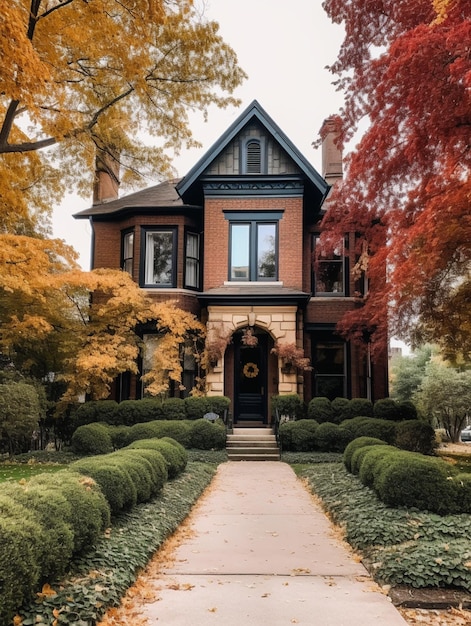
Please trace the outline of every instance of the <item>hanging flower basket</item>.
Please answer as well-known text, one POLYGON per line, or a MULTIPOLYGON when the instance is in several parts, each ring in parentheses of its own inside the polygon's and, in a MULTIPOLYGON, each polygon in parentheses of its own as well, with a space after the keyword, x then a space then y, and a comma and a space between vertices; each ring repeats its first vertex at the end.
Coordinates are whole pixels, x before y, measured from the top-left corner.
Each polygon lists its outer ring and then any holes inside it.
POLYGON ((310 359, 304 356, 304 351, 295 344, 293 343, 281 343, 277 342, 271 352, 279 357, 282 361, 282 367, 281 369, 283 373, 293 373, 294 368, 304 371, 311 371, 312 367, 310 363, 310 359))

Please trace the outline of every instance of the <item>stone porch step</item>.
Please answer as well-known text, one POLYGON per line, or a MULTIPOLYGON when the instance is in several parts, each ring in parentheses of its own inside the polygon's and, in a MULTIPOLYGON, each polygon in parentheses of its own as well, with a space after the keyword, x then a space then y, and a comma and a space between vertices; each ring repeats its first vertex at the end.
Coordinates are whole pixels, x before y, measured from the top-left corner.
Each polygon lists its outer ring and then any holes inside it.
POLYGON ((268 461, 279 460, 280 454, 276 439, 272 429, 268 428, 252 428, 248 429, 240 428, 234 428, 233 433, 227 435, 226 448, 228 456, 228 460, 235 461, 268 461))

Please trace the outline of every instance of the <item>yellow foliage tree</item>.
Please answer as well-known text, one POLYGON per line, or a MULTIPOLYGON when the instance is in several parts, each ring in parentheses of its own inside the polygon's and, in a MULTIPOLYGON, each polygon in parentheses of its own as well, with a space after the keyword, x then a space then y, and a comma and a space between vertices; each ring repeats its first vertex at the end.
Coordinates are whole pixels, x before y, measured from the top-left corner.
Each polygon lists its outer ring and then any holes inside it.
POLYGON ((138 325, 147 324, 163 339, 156 351, 153 370, 147 374, 148 392, 155 395, 166 392, 169 378, 181 384, 181 350, 189 342, 194 344, 204 336, 204 327, 193 315, 179 310, 172 303, 154 304, 125 271, 103 269, 85 273, 74 265, 74 252, 60 240, 47 240, 15 235, 4 235, 0 255, 0 350, 21 371, 41 379, 50 372, 59 373, 59 377, 67 386, 60 406, 76 401, 84 393, 95 399, 101 399, 108 396, 112 382, 120 374, 126 372, 137 373, 137 359, 141 345, 138 325))
POLYGON ((88 196, 91 186, 96 150, 112 150, 118 157, 124 184, 133 183, 145 176, 167 175, 171 171, 169 149, 177 153, 182 147, 196 145, 189 125, 188 110, 199 109, 206 116, 209 104, 225 107, 239 102, 230 95, 245 77, 234 52, 219 35, 217 23, 205 20, 197 5, 191 0, 14 0, 3 5, 0 14, 0 191, 0 231, 12 232, 18 220, 29 233, 40 225, 33 212, 46 212, 64 191, 75 187, 88 196), (153 147, 138 137, 153 138, 153 147))

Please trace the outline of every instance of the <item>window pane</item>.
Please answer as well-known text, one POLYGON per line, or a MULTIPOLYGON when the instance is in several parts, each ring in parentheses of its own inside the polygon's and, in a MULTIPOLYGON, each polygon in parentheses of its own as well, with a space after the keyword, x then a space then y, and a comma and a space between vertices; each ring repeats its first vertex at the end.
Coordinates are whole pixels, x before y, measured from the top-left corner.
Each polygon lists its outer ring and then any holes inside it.
POLYGON ((316 348, 315 363, 315 368, 318 374, 330 374, 343 375, 344 373, 345 355, 345 347, 344 343, 330 343, 318 343, 316 348))
POLYGON ((122 266, 123 270, 127 272, 132 275, 133 257, 133 247, 134 233, 130 232, 131 233, 126 233, 123 237, 123 255, 122 266))
POLYGON ((319 236, 315 236, 314 240, 316 264, 314 273, 315 279, 314 292, 317 294, 345 294, 344 271, 344 254, 343 243, 339 241, 339 244, 334 251, 328 253, 322 249, 322 245, 319 236))
POLYGON ((172 231, 163 231, 159 232, 148 232, 146 238, 146 257, 145 280, 145 284, 172 285, 172 273, 173 269, 172 265, 173 257, 173 235, 172 231))
POLYGON ((197 288, 199 285, 199 235, 194 233, 187 233, 186 246, 185 283, 187 287, 192 287, 197 288))
POLYGON ((250 239, 250 224, 231 224, 231 280, 249 280, 250 239))
POLYGON ((266 279, 270 278, 274 279, 276 276, 276 224, 257 224, 257 252, 258 260, 257 262, 258 278, 262 278, 266 279))

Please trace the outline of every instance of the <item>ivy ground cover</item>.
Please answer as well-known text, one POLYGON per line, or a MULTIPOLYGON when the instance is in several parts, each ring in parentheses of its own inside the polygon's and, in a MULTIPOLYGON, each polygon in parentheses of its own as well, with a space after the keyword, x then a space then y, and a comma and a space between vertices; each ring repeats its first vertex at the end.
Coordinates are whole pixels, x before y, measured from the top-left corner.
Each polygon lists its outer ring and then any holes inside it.
POLYGON ((321 499, 324 507, 334 522, 343 529, 347 541, 362 557, 364 563, 375 580, 382 585, 407 585, 415 588, 438 587, 448 587, 471 591, 471 546, 469 539, 471 532, 471 516, 466 514, 442 516, 412 509, 390 508, 383 504, 369 488, 363 486, 357 477, 349 474, 341 463, 326 463, 313 465, 300 465, 295 468, 299 476, 306 480, 311 491, 321 499))

